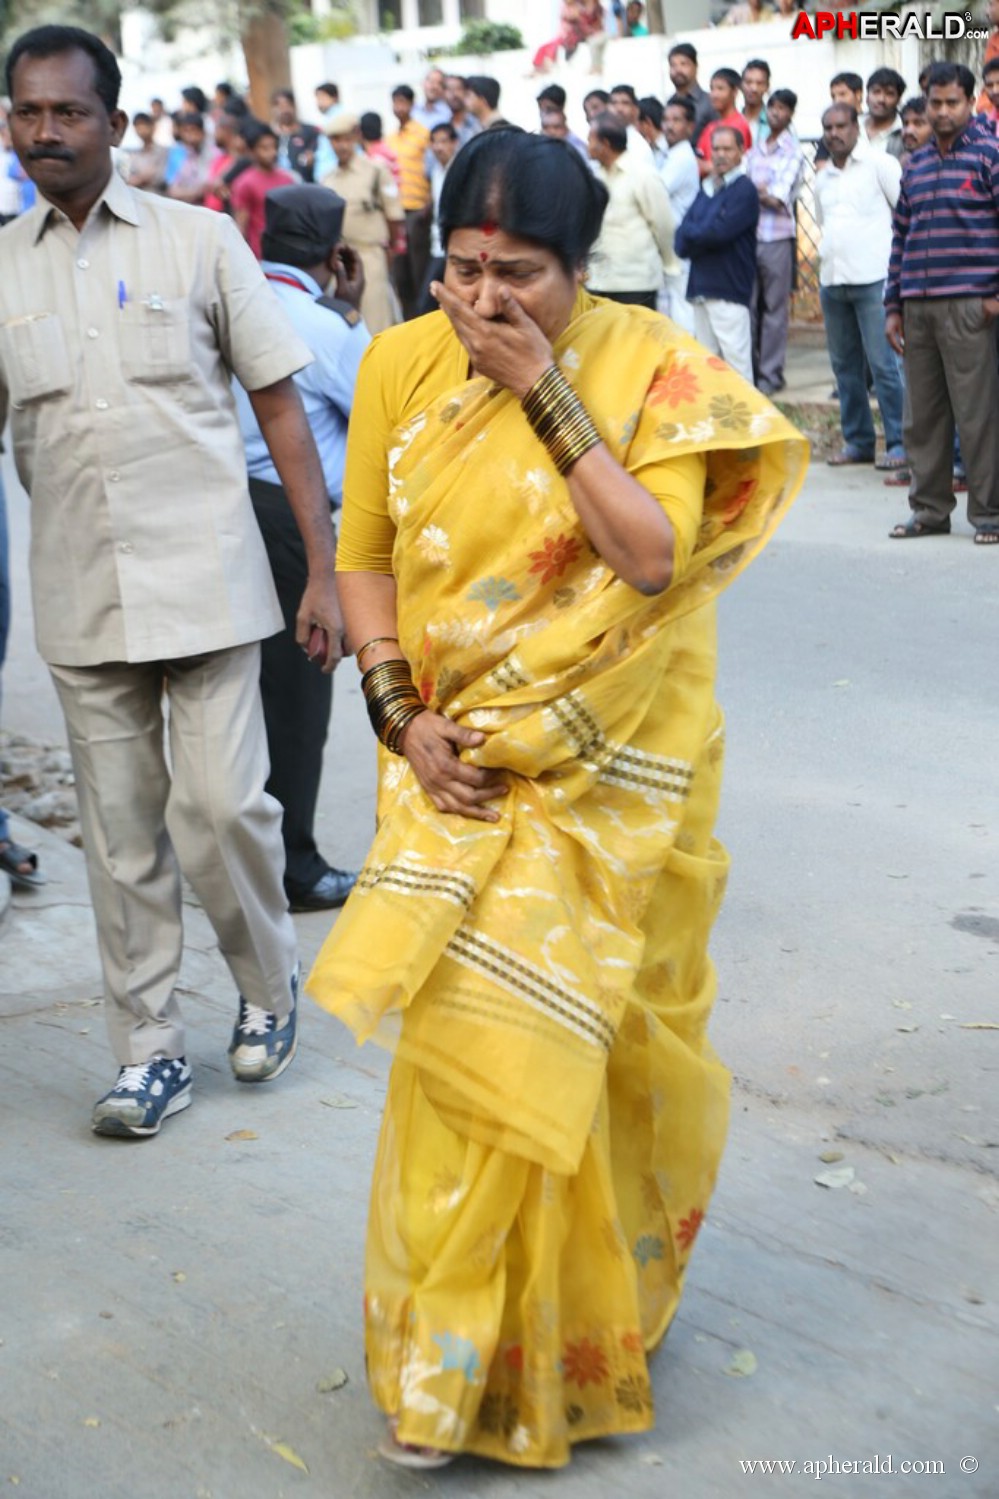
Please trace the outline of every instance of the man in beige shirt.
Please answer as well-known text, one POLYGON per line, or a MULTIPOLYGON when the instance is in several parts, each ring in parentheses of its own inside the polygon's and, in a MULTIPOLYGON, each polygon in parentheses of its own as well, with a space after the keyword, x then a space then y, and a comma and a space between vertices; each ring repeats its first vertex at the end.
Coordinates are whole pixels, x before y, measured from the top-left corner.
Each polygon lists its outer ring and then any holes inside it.
POLYGON ((114 56, 97 38, 71 27, 42 27, 18 39, 6 62, 14 148, 40 193, 36 207, 3 230, 0 245, 0 403, 9 395, 17 469, 32 501, 31 573, 37 644, 51 671, 66 719, 103 969, 110 1040, 121 1070, 116 1084, 94 1109, 93 1127, 100 1134, 148 1135, 191 1100, 191 1077, 175 990, 182 948, 180 869, 188 877, 211 920, 241 996, 229 1057, 239 1080, 260 1082, 281 1072, 294 1055, 298 971, 295 936, 282 888, 281 808, 263 792, 268 763, 258 689, 259 641, 283 625, 267 561, 250 503, 229 375, 246 387, 302 533, 310 571, 298 618, 300 643, 312 642, 331 670, 342 652, 342 626, 333 583, 333 531, 318 457, 291 375, 310 361, 230 220, 128 188, 111 166, 127 121, 117 106, 120 75, 114 56), (164 752, 164 698, 168 701, 169 771, 164 752))
POLYGON ((665 274, 679 269, 673 250, 674 225, 667 189, 653 166, 634 160, 623 121, 615 113, 607 111, 591 122, 588 144, 589 155, 596 165, 596 174, 609 190, 609 200, 598 238, 590 254, 586 287, 595 294, 623 303, 636 304, 655 310, 665 274))
POLYGON ((401 309, 389 274, 394 256, 405 245, 404 212, 392 172, 385 162, 371 157, 360 150, 360 132, 357 117, 342 111, 325 128, 336 159, 336 168, 322 177, 322 184, 344 200, 345 212, 342 235, 344 243, 358 254, 364 268, 364 289, 360 310, 369 332, 373 335, 401 321, 401 309))

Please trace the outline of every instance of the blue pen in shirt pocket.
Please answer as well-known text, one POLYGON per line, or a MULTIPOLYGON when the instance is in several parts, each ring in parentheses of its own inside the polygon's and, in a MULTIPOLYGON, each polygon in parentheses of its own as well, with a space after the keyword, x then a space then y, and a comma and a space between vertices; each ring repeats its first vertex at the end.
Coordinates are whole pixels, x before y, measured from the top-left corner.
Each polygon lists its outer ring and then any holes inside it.
POLYGON ((119 280, 117 289, 118 307, 120 312, 123 308, 127 299, 126 287, 123 280, 119 280))

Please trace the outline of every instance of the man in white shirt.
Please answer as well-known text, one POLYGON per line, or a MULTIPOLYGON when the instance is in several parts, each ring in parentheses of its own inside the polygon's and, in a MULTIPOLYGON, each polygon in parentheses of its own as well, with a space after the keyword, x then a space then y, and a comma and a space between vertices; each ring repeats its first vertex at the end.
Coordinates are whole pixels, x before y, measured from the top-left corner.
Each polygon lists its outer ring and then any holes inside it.
POLYGON ((872 373, 885 434, 886 452, 876 465, 880 470, 905 467, 902 427, 903 386, 897 360, 885 337, 883 295, 891 248, 893 211, 900 192, 901 168, 893 154, 870 146, 861 132, 857 111, 849 104, 833 104, 822 117, 823 139, 830 156, 829 166, 815 179, 816 218, 822 229, 820 291, 830 357, 837 383, 844 447, 828 461, 833 465, 872 463, 875 456, 875 433, 866 386, 865 359, 872 373))
MULTIPOLYGON (((677 94, 667 102, 663 115, 663 133, 667 146, 666 160, 660 168, 660 175, 668 193, 675 227, 679 227, 699 191, 700 177, 693 141, 696 124, 696 107, 693 99, 677 94)), ((694 310, 686 297, 690 266, 688 261, 677 258, 675 269, 666 275, 666 305, 663 310, 681 327, 690 334, 695 334, 694 310)))
POLYGON ((675 268, 673 245, 674 228, 668 193, 658 173, 650 166, 632 161, 626 128, 618 116, 608 111, 595 119, 591 125, 588 148, 596 174, 608 189, 610 200, 603 219, 600 235, 591 253, 587 284, 593 294, 623 303, 639 304, 655 311, 664 273, 675 268))

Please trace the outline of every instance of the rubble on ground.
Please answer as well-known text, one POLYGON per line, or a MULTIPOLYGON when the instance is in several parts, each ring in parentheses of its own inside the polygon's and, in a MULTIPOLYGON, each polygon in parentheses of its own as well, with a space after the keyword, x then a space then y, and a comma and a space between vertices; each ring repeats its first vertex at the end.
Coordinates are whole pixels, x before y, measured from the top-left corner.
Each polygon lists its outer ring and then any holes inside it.
POLYGON ((69 752, 64 747, 41 743, 26 736, 10 732, 0 733, 0 804, 9 812, 54 831, 78 848, 81 844, 75 783, 69 752))

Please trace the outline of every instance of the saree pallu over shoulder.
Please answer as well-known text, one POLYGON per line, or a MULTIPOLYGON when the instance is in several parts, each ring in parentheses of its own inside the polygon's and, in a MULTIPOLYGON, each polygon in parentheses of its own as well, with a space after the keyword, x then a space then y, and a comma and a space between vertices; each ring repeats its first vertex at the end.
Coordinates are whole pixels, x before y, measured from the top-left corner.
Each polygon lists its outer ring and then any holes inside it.
POLYGON ((437 813, 405 761, 380 757, 379 826, 366 866, 309 979, 309 992, 364 1039, 376 1034, 416 1068, 438 1115, 467 1138, 565 1174, 577 1170, 596 1114, 612 1052, 652 948, 663 971, 685 965, 691 993, 709 995, 713 981, 705 943, 726 879, 725 856, 711 836, 722 751, 721 719, 714 701, 714 598, 764 546, 802 483, 808 446, 776 410, 723 364, 658 316, 583 297, 555 352, 615 458, 662 503, 676 534, 676 577, 666 593, 649 599, 616 578, 590 546, 562 480, 511 394, 476 378, 449 392, 394 433, 389 464, 389 506, 397 528, 393 559, 399 599, 398 635, 426 704, 487 736, 470 761, 507 770, 510 789, 493 826, 437 813), (696 863, 698 891, 674 954, 646 926, 664 881, 675 880, 685 861, 696 863))

